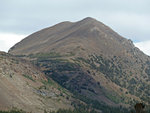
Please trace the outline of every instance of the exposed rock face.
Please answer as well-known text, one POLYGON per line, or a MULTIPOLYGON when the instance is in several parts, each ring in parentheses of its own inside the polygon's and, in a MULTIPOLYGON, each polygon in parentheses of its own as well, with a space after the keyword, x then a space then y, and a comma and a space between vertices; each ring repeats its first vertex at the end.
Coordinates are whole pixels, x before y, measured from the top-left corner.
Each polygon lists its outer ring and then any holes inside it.
POLYGON ((143 101, 148 104, 150 99, 149 93, 150 95, 150 58, 133 45, 132 41, 124 38, 115 32, 110 28, 102 23, 92 18, 88 17, 80 21, 72 23, 73 22, 63 22, 51 27, 42 30, 32 34, 11 48, 8 52, 14 55, 23 55, 32 61, 44 71, 47 75, 51 77, 56 81, 74 93, 86 96, 87 98, 108 104, 108 105, 117 106, 123 103, 131 104, 137 101, 143 101))

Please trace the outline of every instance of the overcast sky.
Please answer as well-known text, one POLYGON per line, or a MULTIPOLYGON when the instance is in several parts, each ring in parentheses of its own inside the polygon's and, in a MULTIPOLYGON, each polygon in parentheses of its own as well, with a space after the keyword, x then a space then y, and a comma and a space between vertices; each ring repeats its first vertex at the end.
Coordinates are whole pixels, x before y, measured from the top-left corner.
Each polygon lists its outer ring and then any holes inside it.
POLYGON ((137 46, 146 53, 150 55, 150 21, 150 0, 0 0, 0 50, 6 51, 13 45, 19 41, 23 38, 34 32, 39 30, 53 25, 63 21, 71 21, 73 22, 78 21, 86 17, 91 17, 95 18, 100 21, 109 26, 117 32, 124 37, 132 40, 135 44, 137 46))

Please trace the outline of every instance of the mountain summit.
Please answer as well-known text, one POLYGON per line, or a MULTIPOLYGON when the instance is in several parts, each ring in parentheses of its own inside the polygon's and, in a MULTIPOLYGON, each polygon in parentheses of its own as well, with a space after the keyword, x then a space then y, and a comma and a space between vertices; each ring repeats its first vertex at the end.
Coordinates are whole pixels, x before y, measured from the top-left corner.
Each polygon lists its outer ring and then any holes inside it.
MULTIPOLYGON (((127 45, 131 42, 130 41, 122 37, 115 32, 111 29, 102 23, 92 18, 88 17, 80 21, 74 23, 68 22, 63 22, 51 27, 42 30, 32 34, 10 49, 9 52, 12 54, 24 54, 28 55, 30 54, 42 52, 45 53, 55 51, 57 51, 61 53, 64 52, 68 53, 73 51, 77 48, 79 48, 83 50, 87 50, 84 52, 91 53, 99 53, 103 52, 107 54, 119 54, 120 51, 123 51, 124 47, 123 48, 121 44, 127 45)), ((80 50, 79 53, 80 55, 80 50)))
POLYGON ((48 28, 42 30, 32 34, 24 39, 9 50, 9 53, 18 56, 22 56, 31 60, 35 64, 41 68, 41 69, 46 75, 54 80, 64 87, 71 91, 77 98, 92 106, 97 109, 101 110, 101 103, 111 106, 115 106, 116 107, 121 105, 126 106, 134 104, 135 102, 139 102, 143 101, 147 104, 150 103, 150 89, 150 58, 133 45, 132 41, 121 36, 117 33, 107 26, 100 22, 95 19, 89 17, 77 22, 63 22, 48 28))

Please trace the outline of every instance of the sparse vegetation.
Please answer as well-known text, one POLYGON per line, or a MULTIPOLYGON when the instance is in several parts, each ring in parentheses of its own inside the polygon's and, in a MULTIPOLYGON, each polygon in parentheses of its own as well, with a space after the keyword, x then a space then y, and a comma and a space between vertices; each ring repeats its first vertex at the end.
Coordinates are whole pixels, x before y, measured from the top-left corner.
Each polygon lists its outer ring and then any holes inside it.
POLYGON ((29 75, 23 74, 24 77, 31 80, 35 82, 35 80, 29 75))
POLYGON ((25 111, 21 110, 13 109, 15 110, 5 111, 0 111, 0 113, 27 113, 25 111))
POLYGON ((59 109, 58 111, 54 112, 49 112, 52 113, 99 113, 97 112, 96 111, 92 109, 83 108, 79 108, 77 109, 73 109, 75 110, 67 109, 69 110, 65 109, 59 109))

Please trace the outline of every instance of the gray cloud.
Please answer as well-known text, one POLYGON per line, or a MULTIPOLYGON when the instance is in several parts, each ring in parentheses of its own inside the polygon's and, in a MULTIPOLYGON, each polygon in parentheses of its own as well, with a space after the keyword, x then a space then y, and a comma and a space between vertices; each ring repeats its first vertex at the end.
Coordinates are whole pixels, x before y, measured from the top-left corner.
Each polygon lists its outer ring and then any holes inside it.
POLYGON ((111 27, 119 33, 127 38, 130 38, 135 41, 139 41, 148 40, 148 39, 150 35, 149 30, 150 32, 150 23, 149 25, 150 16, 149 11, 150 13, 150 6, 149 8, 150 1, 148 0, 1 0, 0 9, 0 32, 13 33, 20 34, 24 34, 26 35, 46 27, 48 27, 62 21, 67 21, 65 20, 73 21, 77 21, 84 18, 88 16, 90 16, 99 20, 111 27))

